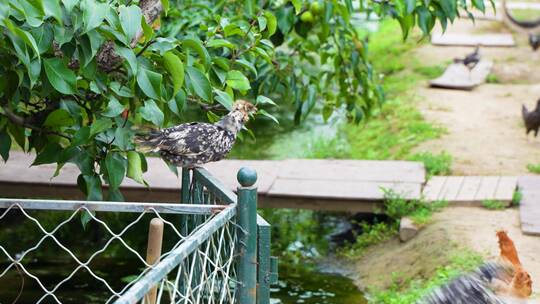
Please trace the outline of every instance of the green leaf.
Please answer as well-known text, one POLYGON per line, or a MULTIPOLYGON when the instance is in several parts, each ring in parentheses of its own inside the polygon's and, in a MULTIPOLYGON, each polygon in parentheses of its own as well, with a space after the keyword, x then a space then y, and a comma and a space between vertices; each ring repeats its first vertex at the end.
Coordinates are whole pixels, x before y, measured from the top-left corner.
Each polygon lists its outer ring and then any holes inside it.
POLYGON ((265 96, 261 95, 259 95, 256 100, 256 104, 262 104, 260 105, 269 104, 275 106, 277 106, 277 104, 271 99, 265 96))
POLYGON ((91 136, 101 133, 106 130, 112 127, 113 123, 110 119, 106 118, 102 118, 93 122, 93 123, 91 126, 91 136))
POLYGON ((247 69, 254 74, 254 77, 257 78, 257 74, 258 76, 257 70, 254 65, 250 62, 246 60, 242 59, 238 59, 237 61, 236 59, 236 63, 247 69))
POLYGON ((154 35, 154 31, 152 27, 146 23, 145 18, 141 19, 141 26, 143 30, 143 34, 145 39, 145 41, 151 41, 154 35))
POLYGON ((163 123, 164 119, 164 115, 160 108, 157 105, 153 100, 147 100, 145 103, 144 107, 140 108, 140 113, 143 119, 144 119, 151 122, 155 125, 161 127, 163 123))
POLYGON ((85 126, 81 128, 75 133, 75 134, 71 142, 71 147, 75 147, 81 145, 87 144, 89 139, 90 139, 91 128, 89 126, 85 126))
MULTIPOLYGON (((440 0, 439 2, 441 6, 442 9, 447 17, 452 21, 455 19, 457 13, 456 2, 455 0, 440 0)), ((481 0, 479 1, 483 3, 483 1, 481 0)))
POLYGON ((37 45, 37 48, 39 52, 39 54, 42 54, 51 48, 52 43, 53 39, 53 31, 49 23, 44 24, 44 25, 37 28, 33 28, 30 32, 34 38, 37 45))
POLYGON ((233 100, 230 95, 223 91, 217 89, 215 90, 216 96, 217 94, 216 100, 228 110, 231 111, 233 107, 233 100))
POLYGON ((114 189, 119 188, 123 179, 126 174, 126 162, 123 156, 116 152, 109 152, 105 159, 105 164, 107 171, 109 186, 114 189))
POLYGON ((414 10, 416 5, 416 0, 405 0, 406 8, 406 12, 407 14, 411 14, 414 10))
POLYGON ((257 19, 259 27, 259 29, 261 32, 265 30, 267 25, 267 20, 265 16, 259 16, 257 19))
POLYGON ((170 4, 169 5, 169 0, 161 0, 162 5, 164 14, 166 15, 164 16, 167 16, 170 4))
POLYGON ((62 4, 63 3, 65 8, 68 13, 72 13, 71 12, 76 5, 81 1, 77 0, 62 0, 62 4))
POLYGON ((267 25, 268 37, 272 36, 276 31, 277 26, 277 22, 276 17, 270 12, 265 10, 264 15, 265 16, 267 21, 267 25))
POLYGON ((158 73, 148 70, 144 68, 140 67, 137 73, 137 81, 138 85, 145 94, 149 97, 155 99, 159 99, 161 95, 161 89, 162 75, 158 73))
POLYGON ((57 109, 49 114, 46 119, 43 125, 47 127, 54 127, 71 126, 74 122, 74 121, 69 112, 64 109, 57 109))
POLYGON ((96 175, 83 175, 83 180, 86 187, 85 188, 85 193, 87 196, 87 200, 92 201, 99 201, 103 200, 102 190, 101 185, 101 179, 96 175))
POLYGON ((260 114, 271 119, 272 120, 277 124, 279 124, 279 122, 277 118, 270 114, 266 111, 263 109, 261 109, 257 112, 260 114))
POLYGON ((102 113, 103 116, 112 118, 116 117, 122 113, 125 109, 125 107, 114 97, 110 97, 110 99, 108 103, 107 108, 104 113, 102 113))
POLYGON ((164 66, 170 75, 173 81, 173 94, 177 94, 180 90, 184 82, 184 66, 182 62, 179 57, 175 55, 172 51, 170 51, 165 53, 163 57, 164 61, 164 66))
POLYGON ((44 60, 44 64, 45 72, 49 81, 54 88, 58 91, 64 94, 76 94, 76 77, 74 72, 66 67, 63 63, 61 59, 57 58, 48 58, 44 60))
POLYGON ((195 38, 188 38, 182 41, 182 45, 183 47, 193 49, 198 55, 206 71, 208 69, 210 61, 210 56, 208 52, 201 41, 199 39, 195 38))
POLYGON ((214 39, 209 41, 208 40, 207 47, 212 48, 219 48, 224 47, 232 50, 236 49, 235 45, 229 41, 224 39, 214 39))
POLYGON ((295 11, 296 14, 299 14, 301 12, 302 8, 302 0, 291 0, 292 5, 293 4, 295 11))
POLYGON ((27 45, 31 47, 35 54, 39 59, 40 55, 40 54, 38 46, 33 36, 28 32, 13 24, 9 19, 5 19, 4 22, 6 26, 13 34, 17 36, 27 45))
POLYGON ((93 219, 92 214, 92 212, 85 209, 84 208, 81 212, 80 221, 81 219, 81 225, 82 225, 84 230, 86 230, 86 228, 89 222, 93 219))
POLYGON ((99 27, 105 18, 108 11, 109 5, 108 3, 101 3, 94 0, 82 0, 81 5, 81 9, 83 13, 83 24, 85 25, 84 32, 87 32, 95 28, 99 27))
POLYGON ((62 24, 62 11, 59 0, 43 0, 43 2, 44 10, 47 16, 51 16, 56 19, 58 23, 62 24))
POLYGON ((9 158, 9 154, 11 147, 11 138, 7 132, 0 132, 0 155, 6 163, 9 158))
POLYGON ((118 54, 122 56, 128 64, 130 68, 133 75, 137 75, 138 67, 138 62, 135 54, 132 49, 123 47, 116 46, 116 50, 118 54))
POLYGON ((47 144, 43 150, 38 154, 32 165, 33 166, 44 164, 56 163, 60 154, 62 150, 62 147, 56 143, 52 142, 47 144))
POLYGON ((121 5, 119 8, 119 16, 122 28, 128 39, 128 41, 132 41, 138 32, 142 30, 141 26, 141 22, 142 14, 140 7, 135 5, 131 5, 128 7, 121 5))
POLYGON ((485 12, 485 5, 483 0, 472 0, 472 2, 474 6, 475 7, 480 10, 480 11, 485 12))
POLYGON ((211 85, 207 77, 202 72, 197 69, 189 66, 186 68, 187 76, 186 80, 191 92, 202 98, 203 100, 207 101, 211 101, 212 96, 211 95, 212 91, 211 90, 211 85))
POLYGON ((107 197, 108 201, 122 202, 125 200, 120 190, 115 188, 109 188, 107 194, 108 194, 107 197))
POLYGON ((431 19, 431 15, 428 9, 422 6, 415 9, 417 10, 418 18, 418 24, 424 35, 428 35, 431 28, 430 25, 431 19))
POLYGON ((235 89, 242 91, 246 91, 250 89, 250 84, 248 79, 239 71, 235 70, 232 70, 227 73, 227 79, 226 81, 227 85, 235 89))
POLYGON ((129 151, 127 154, 128 165, 127 176, 137 182, 141 184, 145 184, 143 177, 142 165, 141 156, 135 151, 129 151))
POLYGON ((171 111, 179 117, 181 117, 181 113, 183 110, 185 106, 186 99, 186 95, 184 91, 182 90, 175 95, 175 97, 168 102, 168 106, 171 111))

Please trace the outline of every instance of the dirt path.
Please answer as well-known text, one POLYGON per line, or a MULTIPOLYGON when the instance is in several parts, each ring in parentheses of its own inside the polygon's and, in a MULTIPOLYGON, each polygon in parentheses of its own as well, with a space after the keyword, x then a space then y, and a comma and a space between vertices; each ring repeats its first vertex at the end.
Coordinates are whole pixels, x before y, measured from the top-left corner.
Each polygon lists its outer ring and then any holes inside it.
MULTIPOLYGON (((527 142, 521 119, 521 104, 533 107, 540 96, 540 52, 533 53, 528 45, 525 37, 514 35, 518 43, 518 47, 510 48, 481 48, 481 55, 495 62, 492 73, 499 83, 481 85, 471 92, 428 88, 426 83, 416 91, 420 98, 420 109, 427 119, 445 126, 448 132, 439 139, 422 144, 416 150, 437 152, 446 150, 454 157, 453 173, 465 175, 520 175, 527 174, 526 164, 540 164, 540 139, 533 140, 532 135, 527 142)), ((452 58, 470 53, 473 48, 459 47, 440 47, 426 45, 416 50, 416 57, 433 65, 448 63, 452 58)), ((489 21, 477 21, 476 27, 468 20, 459 20, 447 31, 461 33, 505 32, 500 23, 489 21)))

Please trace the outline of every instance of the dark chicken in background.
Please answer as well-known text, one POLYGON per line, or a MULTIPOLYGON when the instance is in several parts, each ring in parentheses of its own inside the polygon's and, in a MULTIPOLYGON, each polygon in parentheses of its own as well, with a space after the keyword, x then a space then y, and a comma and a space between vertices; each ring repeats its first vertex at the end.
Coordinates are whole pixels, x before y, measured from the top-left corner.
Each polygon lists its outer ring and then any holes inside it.
POLYGON ((254 105, 246 101, 239 100, 234 103, 232 110, 220 120, 214 124, 198 122, 187 123, 172 127, 160 130, 153 130, 148 133, 139 135, 135 138, 135 142, 142 152, 157 152, 166 161, 174 166, 192 168, 210 162, 218 161, 224 158, 230 151, 235 142, 237 134, 248 120, 250 115, 254 114, 258 110, 254 105))
POLYGON ((481 57, 479 53, 479 46, 477 46, 473 52, 467 55, 463 58, 456 58, 454 59, 454 63, 461 63, 466 66, 469 70, 469 71, 473 69, 478 63, 480 61, 481 57))
POLYGON ((534 51, 536 51, 540 46, 540 34, 531 34, 533 33, 529 34, 529 44, 534 51))
POLYGON ((528 135, 531 131, 534 131, 534 136, 537 137, 540 126, 540 98, 537 102, 536 108, 532 111, 529 111, 525 105, 522 105, 522 115, 526 130, 526 134, 528 135))

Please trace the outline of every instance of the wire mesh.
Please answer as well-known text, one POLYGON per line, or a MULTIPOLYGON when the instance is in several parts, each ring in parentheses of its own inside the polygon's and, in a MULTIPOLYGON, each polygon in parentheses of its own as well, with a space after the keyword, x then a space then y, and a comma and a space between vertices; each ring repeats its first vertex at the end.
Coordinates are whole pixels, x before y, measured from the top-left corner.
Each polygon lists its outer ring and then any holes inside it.
POLYGON ((154 286, 158 287, 157 303, 233 303, 235 298, 236 274, 234 265, 238 229, 236 221, 235 195, 223 190, 208 180, 193 177, 189 191, 189 201, 182 204, 160 204, 91 202, 0 199, 0 237, 0 303, 133 303, 141 299, 154 286), (163 249, 159 264, 149 265, 145 260, 148 225, 152 218, 160 218, 165 225, 163 249))

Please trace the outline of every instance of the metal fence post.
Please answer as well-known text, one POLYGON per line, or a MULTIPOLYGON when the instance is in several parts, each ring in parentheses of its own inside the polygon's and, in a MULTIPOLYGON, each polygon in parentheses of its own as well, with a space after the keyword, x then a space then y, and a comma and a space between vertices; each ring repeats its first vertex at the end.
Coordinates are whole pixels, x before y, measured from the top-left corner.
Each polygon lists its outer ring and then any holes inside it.
POLYGON ((257 179, 257 174, 252 168, 242 167, 237 174, 237 179, 241 186, 238 189, 238 207, 237 214, 239 227, 238 228, 239 251, 238 274, 238 282, 237 302, 240 304, 256 304, 257 266, 257 189, 254 185, 257 179))

